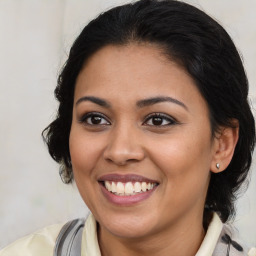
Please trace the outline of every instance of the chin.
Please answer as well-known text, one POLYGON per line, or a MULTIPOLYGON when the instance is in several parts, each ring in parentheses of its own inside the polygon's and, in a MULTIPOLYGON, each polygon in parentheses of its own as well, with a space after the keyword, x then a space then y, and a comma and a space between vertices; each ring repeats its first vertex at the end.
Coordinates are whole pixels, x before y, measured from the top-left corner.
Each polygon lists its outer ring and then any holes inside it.
POLYGON ((122 238, 130 239, 128 238, 135 239, 142 238, 146 236, 150 235, 151 231, 152 230, 154 225, 153 221, 147 220, 145 217, 143 218, 139 216, 134 216, 134 217, 130 214, 125 218, 124 216, 120 217, 113 218, 106 218, 102 223, 101 221, 100 227, 104 229, 113 235, 122 238))

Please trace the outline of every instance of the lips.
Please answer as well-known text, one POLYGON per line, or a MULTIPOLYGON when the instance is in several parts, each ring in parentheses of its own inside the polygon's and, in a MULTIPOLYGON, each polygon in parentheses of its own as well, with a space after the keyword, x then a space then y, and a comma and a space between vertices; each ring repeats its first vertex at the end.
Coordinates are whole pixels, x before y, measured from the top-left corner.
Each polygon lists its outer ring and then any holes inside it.
POLYGON ((127 196, 134 195, 138 193, 142 193, 150 190, 154 188, 155 185, 156 187, 156 183, 152 183, 140 182, 137 181, 134 183, 130 181, 125 183, 121 182, 105 181, 104 184, 105 187, 108 191, 120 196, 127 196))
POLYGON ((142 176, 136 175, 130 175, 109 174, 107 175, 101 176, 98 180, 101 186, 103 194, 107 197, 107 199, 114 203, 119 204, 125 204, 129 205, 143 200, 149 197, 155 189, 159 184, 159 182, 142 176))
POLYGON ((130 181, 131 182, 140 182, 153 183, 158 183, 156 184, 160 183, 155 180, 150 179, 143 176, 132 174, 123 175, 115 174, 106 174, 108 175, 104 175, 99 178, 98 181, 102 182, 103 181, 108 181, 121 182, 125 183, 130 181))

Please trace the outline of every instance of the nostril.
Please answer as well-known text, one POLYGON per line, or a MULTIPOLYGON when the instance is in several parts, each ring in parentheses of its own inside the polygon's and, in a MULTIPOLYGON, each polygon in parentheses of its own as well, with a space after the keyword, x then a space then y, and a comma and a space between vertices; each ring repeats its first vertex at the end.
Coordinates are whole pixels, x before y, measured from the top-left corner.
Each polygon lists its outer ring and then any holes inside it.
POLYGON ((132 159, 122 160, 122 161, 117 159, 111 158, 107 158, 105 159, 109 162, 117 164, 115 165, 123 166, 131 162, 136 161, 138 160, 132 159))
POLYGON ((123 148, 123 149, 116 147, 110 147, 112 148, 107 148, 104 153, 104 157, 108 162, 112 162, 116 164, 121 166, 124 165, 135 162, 138 162, 144 159, 144 153, 142 149, 138 147, 139 148, 123 148))

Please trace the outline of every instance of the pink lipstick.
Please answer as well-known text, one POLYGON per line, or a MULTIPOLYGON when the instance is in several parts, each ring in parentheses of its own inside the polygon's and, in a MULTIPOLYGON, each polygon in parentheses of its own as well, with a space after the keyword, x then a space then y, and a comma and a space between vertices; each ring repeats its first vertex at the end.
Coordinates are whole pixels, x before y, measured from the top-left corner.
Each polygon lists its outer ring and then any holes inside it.
POLYGON ((100 185, 103 194, 110 202, 115 204, 127 206, 133 204, 138 203, 150 197, 154 192, 159 184, 156 180, 153 180, 139 175, 129 174, 125 175, 113 174, 107 174, 109 175, 104 175, 99 178, 98 181, 100 185))

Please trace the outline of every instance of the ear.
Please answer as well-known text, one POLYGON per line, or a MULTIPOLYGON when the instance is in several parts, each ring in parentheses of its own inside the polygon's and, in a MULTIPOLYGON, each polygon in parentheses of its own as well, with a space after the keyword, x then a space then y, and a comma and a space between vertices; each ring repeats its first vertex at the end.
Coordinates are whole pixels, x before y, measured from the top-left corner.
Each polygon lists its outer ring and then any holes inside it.
POLYGON ((234 153, 235 149, 239 136, 239 125, 238 121, 235 119, 231 122, 233 127, 220 127, 219 132, 215 135, 214 142, 213 151, 214 149, 213 156, 211 166, 211 171, 215 173, 218 173, 223 171, 227 168, 231 161, 234 153))

